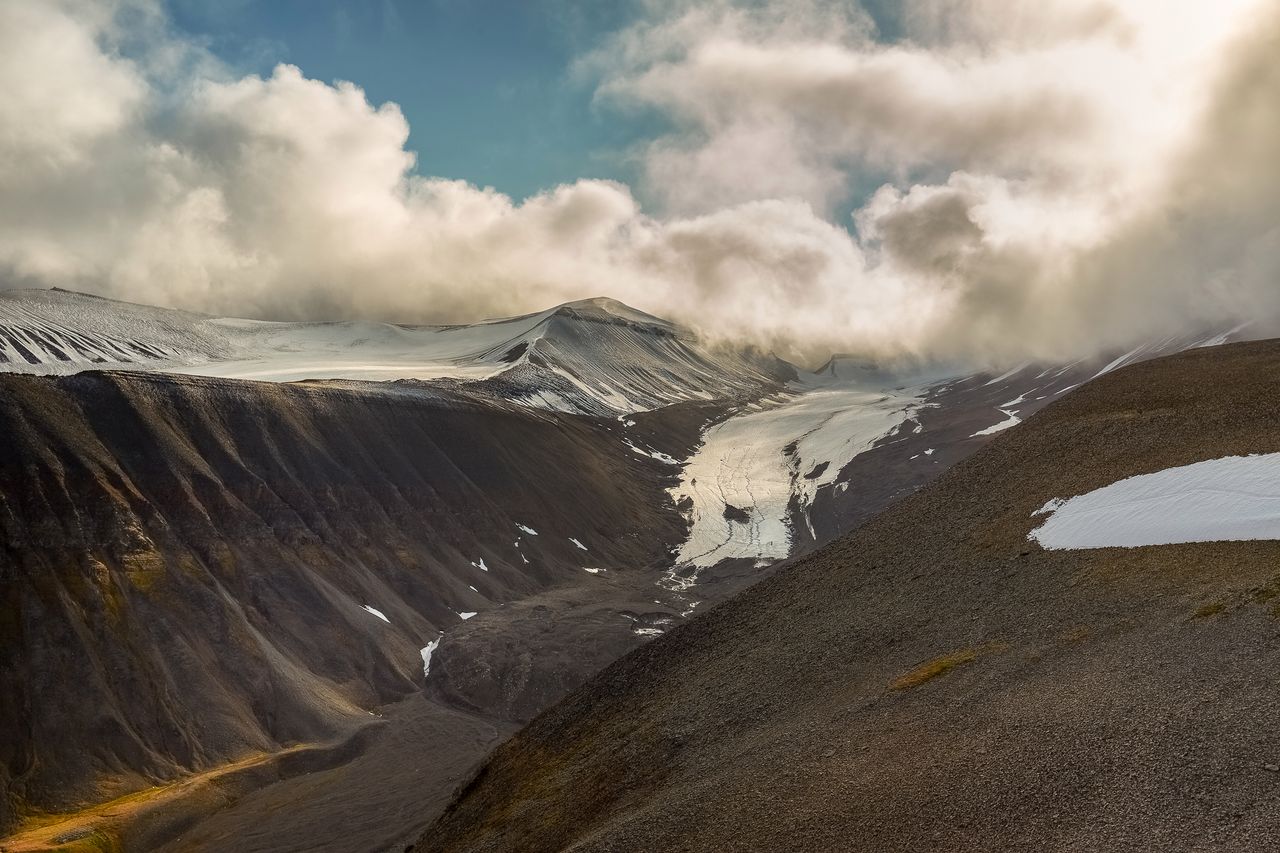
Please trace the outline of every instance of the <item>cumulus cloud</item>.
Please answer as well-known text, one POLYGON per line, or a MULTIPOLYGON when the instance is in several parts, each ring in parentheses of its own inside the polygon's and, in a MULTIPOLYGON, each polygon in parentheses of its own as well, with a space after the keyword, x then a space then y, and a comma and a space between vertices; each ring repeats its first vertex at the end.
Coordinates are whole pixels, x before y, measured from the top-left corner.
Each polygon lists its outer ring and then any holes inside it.
POLYGON ((674 127, 641 151, 649 213, 623 184, 584 179, 517 203, 499 192, 437 177, 406 148, 409 126, 395 104, 373 105, 356 84, 320 82, 285 64, 266 77, 238 77, 173 32, 151 0, 0 2, 0 280, 9 286, 56 285, 211 312, 289 318, 360 316, 404 322, 462 321, 541 308, 571 299, 605 294, 694 326, 709 335, 812 359, 832 350, 995 363, 1028 357, 1058 358, 1277 309, 1280 83, 1274 69, 1280 14, 1262 0, 1151 0, 909 0, 902 9, 903 40, 882 42, 869 16, 847 3, 800 0, 749 3, 652 1, 643 17, 579 63, 609 108, 659 110, 674 127), (858 199, 870 179, 881 188, 858 199))
POLYGON ((676 121, 676 131, 654 141, 644 151, 647 191, 680 216, 763 198, 798 197, 829 219, 850 203, 864 266, 842 271, 843 288, 820 296, 839 306, 845 290, 879 291, 912 303, 903 313, 929 318, 898 338, 908 349, 1005 361, 1023 356, 1058 357, 1252 315, 1276 293, 1275 233, 1280 207, 1273 190, 1280 95, 1273 64, 1280 10, 1264 0, 1091 0, 908 0, 900 5, 903 37, 889 43, 877 39, 865 16, 839 14, 845 4, 808 0, 742 4, 725 2, 654 5, 666 13, 631 28, 584 62, 604 78, 599 96, 616 106, 661 110, 676 121), (854 195, 870 176, 882 187, 863 202, 854 195))

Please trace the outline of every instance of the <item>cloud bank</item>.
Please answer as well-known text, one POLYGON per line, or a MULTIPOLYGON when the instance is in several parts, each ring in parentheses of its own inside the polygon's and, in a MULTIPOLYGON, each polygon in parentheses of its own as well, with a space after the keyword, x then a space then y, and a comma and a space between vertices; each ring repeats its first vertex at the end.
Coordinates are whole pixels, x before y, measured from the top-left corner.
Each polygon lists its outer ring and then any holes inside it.
POLYGON ((1280 312, 1280 67, 1280 8, 1256 0, 905 0, 900 40, 878 40, 872 18, 846 3, 797 0, 745 3, 652 1, 642 17, 578 63, 605 109, 658 111, 673 129, 639 149, 647 211, 623 184, 582 179, 517 203, 499 192, 437 177, 405 147, 409 128, 395 104, 372 105, 354 83, 324 84, 285 64, 266 77, 238 77, 171 29, 160 8, 147 0, 0 2, 0 286, 65 286, 122 298, 220 313, 279 318, 367 317, 402 322, 463 321, 534 310, 568 300, 606 294, 722 338, 812 359, 833 351, 998 364, 1028 358, 1063 359, 1193 328, 1206 328, 1280 312))

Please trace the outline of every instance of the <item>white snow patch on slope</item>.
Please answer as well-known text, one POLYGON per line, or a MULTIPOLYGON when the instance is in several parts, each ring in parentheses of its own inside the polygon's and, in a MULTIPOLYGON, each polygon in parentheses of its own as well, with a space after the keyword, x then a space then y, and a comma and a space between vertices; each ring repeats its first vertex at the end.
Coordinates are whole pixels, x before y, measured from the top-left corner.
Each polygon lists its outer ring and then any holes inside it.
POLYGON ((1019 424, 1021 420, 1015 413, 1001 409, 1002 414, 1006 415, 1006 420, 1000 422, 992 426, 976 432, 970 436, 971 438, 994 434, 1003 431, 1019 424))
POLYGON ((529 535, 535 536, 539 535, 537 531, 529 527, 522 524, 517 523, 516 525, 520 530, 529 535))
POLYGON ((585 551, 590 550, 583 543, 576 538, 570 537, 569 540, 572 543, 578 548, 585 551))
POLYGON ((424 669, 424 681, 429 675, 429 668, 432 655, 441 642, 441 638, 437 638, 420 649, 420 653, 422 658, 424 669))
POLYGON ((1144 344, 1127 353, 1118 357, 1104 367, 1089 380, 1098 378, 1122 366, 1141 353, 1147 346, 1144 344))
POLYGON ((1086 494, 1048 502, 1037 514, 1048 514, 1049 518, 1028 536, 1049 550, 1140 546, 1181 543, 1280 539, 1280 453, 1222 458, 1131 477, 1086 494))
POLYGON ((457 615, 464 621, 476 616, 478 612, 472 611, 462 612, 464 611, 459 611, 457 615))
POLYGON ((1012 368, 1004 374, 999 375, 985 383, 983 387, 986 387, 997 384, 1012 377, 1023 370, 1030 366, 1029 361, 1018 365, 1012 368))
POLYGON ((1223 333, 1216 335, 1194 344, 1192 348, 1216 347, 1225 344, 1232 338, 1240 333, 1252 324, 1251 322, 1245 322, 1223 333))
POLYGON ((478 562, 474 561, 470 562, 472 566, 482 570, 488 573, 489 569, 485 563, 484 559, 485 558, 481 557, 478 562))
POLYGON ((390 624, 390 621, 386 615, 381 611, 369 605, 362 605, 362 609, 390 624))
POLYGON ((655 459, 666 464, 675 465, 680 463, 675 459, 669 455, 655 450, 643 448, 635 444, 631 440, 627 439, 623 443, 634 452, 640 455, 655 459))
POLYGON ((1000 409, 1012 408, 1025 402, 1028 398, 1037 389, 1033 389, 1025 391, 1016 398, 1000 405, 1000 409))

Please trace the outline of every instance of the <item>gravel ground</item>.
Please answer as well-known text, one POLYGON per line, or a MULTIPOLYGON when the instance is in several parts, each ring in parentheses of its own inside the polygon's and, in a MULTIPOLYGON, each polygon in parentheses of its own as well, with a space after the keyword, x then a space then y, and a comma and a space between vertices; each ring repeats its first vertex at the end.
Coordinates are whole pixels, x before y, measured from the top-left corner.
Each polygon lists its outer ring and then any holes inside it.
POLYGON ((621 660, 506 742, 416 846, 418 851, 503 850, 1214 850, 1271 849, 1280 843, 1280 714, 1274 678, 1280 664, 1280 542, 1224 543, 1048 553, 1027 540, 1035 511, 1051 498, 1073 496, 1128 476, 1227 455, 1280 451, 1280 343, 1264 342, 1196 351, 1116 371, 1054 404, 859 530, 621 660))

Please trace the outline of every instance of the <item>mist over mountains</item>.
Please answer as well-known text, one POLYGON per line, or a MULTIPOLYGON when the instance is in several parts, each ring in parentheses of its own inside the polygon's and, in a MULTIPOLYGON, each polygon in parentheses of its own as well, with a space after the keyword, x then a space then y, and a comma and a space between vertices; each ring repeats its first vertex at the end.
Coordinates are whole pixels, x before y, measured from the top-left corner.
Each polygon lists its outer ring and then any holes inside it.
POLYGON ((154 0, 0 0, 0 59, 7 84, 0 96, 0 286, 68 287, 152 304, 274 320, 357 318, 396 322, 470 322, 604 294, 696 329, 708 339, 750 344, 814 365, 834 351, 892 360, 944 360, 1004 367, 1028 358, 1064 360, 1276 313, 1280 76, 1271 60, 1280 42, 1280 12, 1262 0, 1065 3, 911 0, 897 11, 893 35, 862 8, 821 0, 778 0, 763 4, 643 2, 632 21, 584 52, 569 74, 594 86, 599 109, 658 114, 665 128, 635 150, 637 187, 585 177, 522 200, 433 173, 430 154, 407 151, 408 123, 395 103, 372 104, 356 82, 330 84, 285 63, 266 76, 242 73, 178 29, 154 0))

